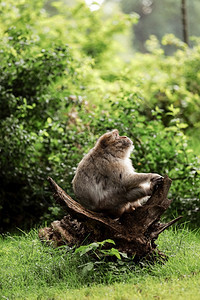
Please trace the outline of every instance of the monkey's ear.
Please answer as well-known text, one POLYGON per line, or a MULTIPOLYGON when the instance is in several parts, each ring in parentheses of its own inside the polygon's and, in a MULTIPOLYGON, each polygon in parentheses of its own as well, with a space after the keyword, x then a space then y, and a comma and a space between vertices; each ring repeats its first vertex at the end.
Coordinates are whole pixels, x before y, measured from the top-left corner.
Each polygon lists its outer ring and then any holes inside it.
POLYGON ((110 137, 110 133, 105 133, 105 134, 101 136, 98 142, 98 143, 100 146, 100 147, 104 149, 109 145, 111 136, 110 137))
POLYGON ((100 146, 103 148, 106 148, 108 145, 108 141, 107 137, 102 137, 104 138, 101 138, 99 142, 100 142, 100 146))

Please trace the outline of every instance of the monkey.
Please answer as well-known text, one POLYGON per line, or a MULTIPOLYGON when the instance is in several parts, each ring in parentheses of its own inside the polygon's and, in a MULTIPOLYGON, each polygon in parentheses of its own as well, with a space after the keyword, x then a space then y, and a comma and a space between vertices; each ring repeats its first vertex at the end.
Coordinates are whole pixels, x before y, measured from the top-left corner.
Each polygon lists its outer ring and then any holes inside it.
POLYGON ((97 141, 95 145, 83 158, 78 165, 72 183, 74 192, 78 202, 84 207, 92 211, 105 213, 111 216, 119 217, 124 213, 132 213, 137 207, 141 206, 142 199, 147 196, 151 196, 158 185, 163 181, 163 177, 161 175, 154 173, 136 173, 130 159, 130 155, 133 149, 133 142, 126 136, 120 136, 118 130, 115 129, 102 135, 97 141))

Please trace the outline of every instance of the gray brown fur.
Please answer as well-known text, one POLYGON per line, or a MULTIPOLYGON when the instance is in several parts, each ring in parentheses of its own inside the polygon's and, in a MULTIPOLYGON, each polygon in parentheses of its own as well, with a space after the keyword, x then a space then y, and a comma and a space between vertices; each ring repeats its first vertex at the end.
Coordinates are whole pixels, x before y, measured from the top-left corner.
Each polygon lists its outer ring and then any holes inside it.
POLYGON ((129 158, 133 147, 132 142, 127 136, 119 136, 118 130, 116 130, 106 133, 99 138, 95 146, 82 159, 77 168, 76 173, 72 182, 74 191, 79 203, 89 210, 100 212, 107 212, 107 213, 115 216, 119 216, 125 212, 130 212, 140 205, 140 200, 146 196, 150 196, 158 182, 162 181, 163 177, 157 174, 151 173, 136 173, 129 158))

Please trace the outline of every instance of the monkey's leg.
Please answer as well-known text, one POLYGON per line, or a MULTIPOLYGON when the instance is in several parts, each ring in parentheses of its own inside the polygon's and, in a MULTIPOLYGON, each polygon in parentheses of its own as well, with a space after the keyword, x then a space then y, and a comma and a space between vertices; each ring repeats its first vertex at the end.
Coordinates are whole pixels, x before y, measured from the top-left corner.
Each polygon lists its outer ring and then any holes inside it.
MULTIPOLYGON (((142 206, 140 202, 145 197, 149 194, 152 194, 152 192, 149 185, 149 187, 145 186, 147 187, 139 187, 132 190, 128 193, 127 192, 126 199, 130 199, 128 200, 130 201, 122 205, 118 208, 118 215, 122 215, 124 213, 131 213, 137 208, 141 206, 142 206)), ((147 198, 149 198, 148 196, 147 198)))
POLYGON ((139 201, 139 200, 132 202, 128 202, 117 209, 117 215, 119 216, 123 214, 124 213, 131 213, 138 207, 142 206, 139 201))
POLYGON ((146 196, 150 196, 152 193, 152 191, 149 185, 149 187, 144 187, 140 186, 142 187, 138 187, 131 190, 127 192, 126 197, 126 198, 128 201, 129 202, 134 202, 146 196))
POLYGON ((119 217, 120 216, 125 212, 126 212, 130 213, 134 211, 136 207, 141 206, 138 200, 150 194, 151 196, 152 191, 150 190, 150 186, 149 188, 145 187, 138 187, 131 190, 126 193, 120 195, 116 195, 112 197, 111 197, 108 202, 108 199, 104 199, 101 203, 101 211, 105 211, 112 215, 119 217))

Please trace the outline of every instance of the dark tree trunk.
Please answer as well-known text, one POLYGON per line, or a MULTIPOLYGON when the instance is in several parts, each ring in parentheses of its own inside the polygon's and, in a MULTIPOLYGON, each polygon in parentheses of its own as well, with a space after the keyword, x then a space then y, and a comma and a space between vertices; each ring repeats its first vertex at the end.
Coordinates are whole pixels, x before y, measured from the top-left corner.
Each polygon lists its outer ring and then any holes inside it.
POLYGON ((188 33, 188 29, 187 14, 186 4, 186 0, 181 0, 181 7, 182 21, 183 35, 183 39, 185 43, 189 45, 188 33))
POLYGON ((56 246, 66 244, 70 246, 79 246, 86 240, 87 244, 96 241, 101 241, 109 238, 115 241, 116 247, 119 251, 125 252, 129 255, 135 255, 138 259, 156 253, 162 255, 156 248, 155 241, 160 233, 173 224, 178 221, 181 217, 179 217, 165 224, 159 222, 162 215, 169 206, 172 201, 166 198, 172 181, 166 176, 163 182, 147 202, 147 203, 142 206, 137 208, 133 213, 122 215, 119 219, 115 220, 103 214, 90 211, 81 206, 68 195, 54 182, 52 178, 48 178, 53 190, 55 200, 61 204, 65 204, 65 208, 67 213, 62 220, 52 222, 50 226, 39 230, 39 236, 41 240, 50 241, 56 246))

